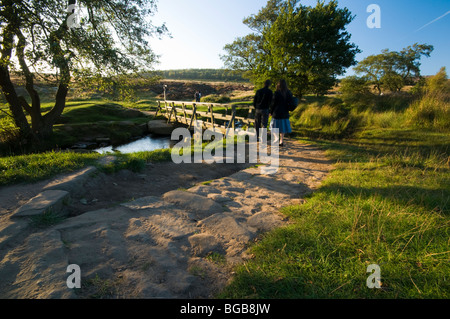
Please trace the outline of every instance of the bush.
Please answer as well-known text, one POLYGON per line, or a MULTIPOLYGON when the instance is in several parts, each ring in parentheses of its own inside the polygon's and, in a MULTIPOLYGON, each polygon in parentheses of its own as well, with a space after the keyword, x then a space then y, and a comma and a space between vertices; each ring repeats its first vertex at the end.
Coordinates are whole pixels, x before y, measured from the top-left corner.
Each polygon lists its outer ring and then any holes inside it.
POLYGON ((19 128, 15 124, 13 119, 10 115, 9 116, 10 112, 3 111, 0 115, 6 115, 0 119, 0 154, 6 154, 14 151, 20 149, 20 145, 21 143, 20 139, 19 128))
POLYGON ((408 124, 416 127, 443 130, 448 130, 450 127, 450 85, 445 68, 441 68, 437 74, 427 79, 421 91, 422 95, 419 99, 412 103, 410 107, 406 112, 406 115, 408 119, 408 124))
POLYGON ((357 118, 353 116, 353 115, 349 108, 345 107, 341 100, 337 99, 326 99, 322 101, 309 104, 301 104, 292 114, 291 121, 294 128, 309 136, 316 137, 338 138, 350 135, 353 131, 357 124, 357 118))
POLYGON ((450 93, 450 83, 447 76, 446 69, 445 67, 442 67, 439 72, 435 75, 431 77, 426 80, 426 88, 428 93, 443 94, 448 96, 450 93))
POLYGON ((349 77, 342 79, 340 87, 340 92, 345 100, 352 100, 357 99, 362 96, 371 95, 369 84, 368 80, 366 78, 362 77, 353 76, 349 76, 349 77))
POLYGON ((408 124, 416 127, 443 130, 449 130, 450 126, 450 103, 443 94, 433 94, 429 93, 413 103, 407 111, 406 115, 408 119, 408 124))
POLYGON ((201 102, 220 103, 227 103, 231 102, 231 99, 229 97, 222 95, 212 94, 201 98, 201 102))

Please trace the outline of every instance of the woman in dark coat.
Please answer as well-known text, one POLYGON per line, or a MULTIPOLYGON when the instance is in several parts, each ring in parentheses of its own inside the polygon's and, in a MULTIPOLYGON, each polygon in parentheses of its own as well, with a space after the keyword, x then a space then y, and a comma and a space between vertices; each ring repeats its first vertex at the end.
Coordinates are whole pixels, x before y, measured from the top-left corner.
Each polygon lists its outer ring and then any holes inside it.
POLYGON ((272 130, 276 128, 279 130, 280 137, 279 138, 279 145, 282 146, 284 145, 283 141, 285 133, 291 133, 292 131, 289 119, 289 112, 292 106, 295 103, 293 97, 292 93, 288 90, 287 84, 285 80, 280 80, 277 85, 277 88, 274 95, 270 109, 270 113, 272 117, 272 120, 270 126, 272 130))

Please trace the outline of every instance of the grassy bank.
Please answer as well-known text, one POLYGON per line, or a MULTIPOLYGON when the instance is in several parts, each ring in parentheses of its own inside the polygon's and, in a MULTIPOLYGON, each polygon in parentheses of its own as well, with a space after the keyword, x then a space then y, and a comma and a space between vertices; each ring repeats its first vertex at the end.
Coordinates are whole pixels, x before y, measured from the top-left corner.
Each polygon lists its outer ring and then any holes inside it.
POLYGON ((283 211, 290 219, 291 224, 265 235, 260 242, 251 248, 254 258, 238 268, 236 278, 220 297, 229 298, 450 298, 450 287, 448 283, 450 249, 449 244, 450 232, 450 138, 449 134, 411 130, 386 130, 374 129, 359 133, 357 137, 344 141, 327 141, 305 140, 309 142, 318 143, 327 150, 328 156, 336 160, 336 167, 318 191, 311 195, 303 205, 286 207, 283 211), (381 289, 370 289, 365 285, 369 274, 365 272, 370 264, 379 264, 381 271, 381 289))
POLYGON ((68 173, 86 166, 92 165, 96 166, 105 173, 113 173, 123 169, 128 169, 135 172, 142 171, 145 167, 146 163, 168 161, 171 159, 170 149, 164 150, 157 150, 150 152, 141 152, 130 154, 113 154, 116 158, 114 162, 104 165, 99 164, 98 160, 103 156, 98 153, 78 153, 69 151, 63 152, 57 152, 53 151, 49 152, 16 156, 0 157, 0 187, 17 184, 22 182, 31 183, 53 177, 59 174, 68 173))
MULTIPOLYGON (((62 115, 53 128, 54 135, 39 145, 20 144, 17 137, 19 131, 15 126, 8 107, 6 103, 0 103, 0 156, 17 155, 27 153, 69 148, 79 142, 95 142, 97 138, 109 139, 112 144, 117 145, 125 143, 136 137, 142 136, 146 131, 146 123, 154 117, 138 111, 156 111, 156 104, 154 95, 144 92, 140 92, 138 101, 134 102, 127 101, 113 101, 99 97, 86 99, 75 99, 68 101, 62 115)), ((44 96, 41 107, 44 113, 50 111, 54 103, 50 96, 44 96)), ((29 122, 32 120, 27 115, 29 122)))
POLYGON ((93 165, 100 156, 98 153, 83 154, 71 152, 46 152, 46 153, 4 157, 0 157, 0 187, 3 186, 15 184, 22 182, 34 182, 55 176, 55 175, 72 171, 88 165, 93 165))

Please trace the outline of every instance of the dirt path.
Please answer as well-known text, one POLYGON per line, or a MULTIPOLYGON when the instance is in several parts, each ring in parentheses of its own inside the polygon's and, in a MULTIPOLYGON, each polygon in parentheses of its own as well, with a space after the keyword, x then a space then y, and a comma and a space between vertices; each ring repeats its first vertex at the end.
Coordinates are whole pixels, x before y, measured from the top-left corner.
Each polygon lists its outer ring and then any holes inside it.
POLYGON ((13 217, 14 211, 40 192, 49 181, 28 185, 20 185, 0 190, 0 298, 209 298, 222 289, 231 277, 233 265, 249 258, 246 253, 247 246, 262 233, 289 222, 278 212, 281 207, 301 202, 301 198, 315 189, 331 169, 331 163, 317 147, 287 141, 287 147, 280 149, 280 168, 275 175, 262 175, 260 168, 245 164, 181 164, 168 163, 150 164, 141 174, 124 171, 110 175, 98 174, 86 180, 83 187, 71 193, 71 200, 67 206, 69 217, 56 225, 43 229, 32 226, 27 219, 13 217), (66 280, 69 275, 66 271, 69 264, 79 264, 82 274, 82 290, 67 289, 66 280))

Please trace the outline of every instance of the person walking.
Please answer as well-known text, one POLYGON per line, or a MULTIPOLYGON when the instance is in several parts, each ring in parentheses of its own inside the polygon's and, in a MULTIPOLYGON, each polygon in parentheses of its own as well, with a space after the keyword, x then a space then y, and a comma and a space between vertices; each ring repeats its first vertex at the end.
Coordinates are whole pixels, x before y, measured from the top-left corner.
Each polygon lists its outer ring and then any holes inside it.
POLYGON ((295 102, 292 94, 288 88, 286 81, 283 79, 278 82, 270 108, 270 114, 272 118, 270 125, 271 130, 275 129, 279 129, 279 144, 281 147, 284 146, 284 135, 292 132, 289 117, 289 112, 295 104, 295 102))
POLYGON ((269 110, 273 97, 273 93, 271 89, 270 91, 271 82, 270 80, 266 80, 263 88, 259 89, 255 94, 253 104, 255 108, 255 124, 257 139, 259 142, 260 128, 267 128, 269 116, 269 110))

